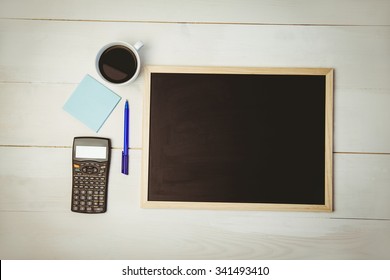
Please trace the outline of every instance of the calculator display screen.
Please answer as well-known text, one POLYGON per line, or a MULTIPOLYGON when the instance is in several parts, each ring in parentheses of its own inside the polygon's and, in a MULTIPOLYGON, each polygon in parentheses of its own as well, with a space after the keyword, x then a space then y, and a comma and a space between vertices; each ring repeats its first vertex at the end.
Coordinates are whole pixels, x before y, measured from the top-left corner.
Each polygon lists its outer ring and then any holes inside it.
POLYGON ((76 146, 75 155, 76 158, 80 158, 99 159, 106 159, 107 148, 106 147, 92 146, 76 146))

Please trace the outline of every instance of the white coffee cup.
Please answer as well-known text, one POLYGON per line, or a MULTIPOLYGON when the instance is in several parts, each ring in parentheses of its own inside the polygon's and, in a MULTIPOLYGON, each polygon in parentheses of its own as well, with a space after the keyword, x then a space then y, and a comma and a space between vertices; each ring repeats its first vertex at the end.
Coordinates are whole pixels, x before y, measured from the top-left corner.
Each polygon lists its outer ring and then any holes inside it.
POLYGON ((125 85, 134 81, 140 73, 141 65, 141 61, 138 52, 144 44, 140 41, 136 42, 133 46, 125 42, 117 41, 108 44, 101 48, 96 57, 96 69, 101 78, 110 83, 117 85, 125 85))

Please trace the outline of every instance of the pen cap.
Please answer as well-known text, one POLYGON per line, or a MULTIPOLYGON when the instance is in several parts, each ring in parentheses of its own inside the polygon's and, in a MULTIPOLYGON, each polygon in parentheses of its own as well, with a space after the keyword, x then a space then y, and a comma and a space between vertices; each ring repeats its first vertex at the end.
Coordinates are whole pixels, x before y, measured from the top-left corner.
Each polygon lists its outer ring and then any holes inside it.
POLYGON ((129 169, 129 160, 128 155, 125 155, 122 151, 122 166, 121 170, 122 174, 128 175, 129 169))

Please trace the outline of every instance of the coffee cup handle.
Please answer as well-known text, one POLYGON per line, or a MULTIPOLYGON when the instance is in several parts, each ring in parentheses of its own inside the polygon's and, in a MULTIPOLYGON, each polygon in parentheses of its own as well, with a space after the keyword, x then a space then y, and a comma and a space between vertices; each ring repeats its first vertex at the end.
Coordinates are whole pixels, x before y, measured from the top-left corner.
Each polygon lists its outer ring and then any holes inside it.
POLYGON ((134 45, 134 47, 137 51, 141 49, 143 46, 144 45, 142 41, 137 41, 134 45))

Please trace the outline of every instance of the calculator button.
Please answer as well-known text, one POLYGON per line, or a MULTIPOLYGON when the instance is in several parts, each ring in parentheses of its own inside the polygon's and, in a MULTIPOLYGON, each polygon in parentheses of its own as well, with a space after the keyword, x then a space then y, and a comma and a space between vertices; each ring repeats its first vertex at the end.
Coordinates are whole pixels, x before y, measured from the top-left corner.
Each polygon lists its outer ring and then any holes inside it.
POLYGON ((91 213, 98 213, 105 212, 106 206, 106 185, 107 181, 106 176, 106 171, 108 170, 108 166, 99 162, 73 162, 73 179, 72 202, 71 210, 76 212, 91 213))

